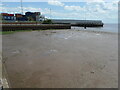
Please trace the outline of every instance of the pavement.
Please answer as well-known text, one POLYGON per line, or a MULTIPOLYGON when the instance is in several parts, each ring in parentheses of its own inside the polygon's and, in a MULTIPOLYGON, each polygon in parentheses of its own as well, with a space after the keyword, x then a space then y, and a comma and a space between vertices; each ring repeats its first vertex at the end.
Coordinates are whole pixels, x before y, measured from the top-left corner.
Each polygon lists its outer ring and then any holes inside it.
POLYGON ((6 88, 10 87, 8 85, 8 82, 5 76, 3 76, 3 69, 2 56, 2 35, 0 35, 0 89, 2 89, 2 87, 6 88))
POLYGON ((2 85, 2 35, 0 35, 0 88, 2 85))

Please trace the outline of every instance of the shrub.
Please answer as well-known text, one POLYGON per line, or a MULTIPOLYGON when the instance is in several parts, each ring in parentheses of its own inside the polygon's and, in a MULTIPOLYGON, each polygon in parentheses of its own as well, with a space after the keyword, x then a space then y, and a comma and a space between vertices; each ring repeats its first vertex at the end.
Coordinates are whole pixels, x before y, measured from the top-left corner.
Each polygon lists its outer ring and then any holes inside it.
POLYGON ((44 24, 52 24, 52 21, 49 19, 45 20, 41 23, 44 24))

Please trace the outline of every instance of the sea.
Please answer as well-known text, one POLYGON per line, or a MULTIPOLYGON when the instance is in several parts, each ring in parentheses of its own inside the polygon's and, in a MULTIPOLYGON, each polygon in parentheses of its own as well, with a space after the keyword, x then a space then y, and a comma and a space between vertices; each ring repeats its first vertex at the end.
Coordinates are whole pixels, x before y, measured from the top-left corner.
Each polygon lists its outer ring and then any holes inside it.
MULTIPOLYGON (((118 33, 118 24, 104 24, 104 26, 102 27, 87 27, 86 30, 99 31, 108 32, 113 32, 118 33)), ((85 30, 83 27, 72 26, 72 29, 79 30, 85 30)))

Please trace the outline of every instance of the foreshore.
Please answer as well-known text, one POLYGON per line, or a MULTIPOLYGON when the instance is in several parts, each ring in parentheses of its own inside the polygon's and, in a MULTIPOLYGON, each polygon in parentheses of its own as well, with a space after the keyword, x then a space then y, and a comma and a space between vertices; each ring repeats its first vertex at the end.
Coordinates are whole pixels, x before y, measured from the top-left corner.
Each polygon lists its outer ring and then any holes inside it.
POLYGON ((7 73, 8 78, 10 83, 9 84, 10 87, 19 88, 117 88, 118 86, 118 35, 117 33, 105 32, 76 30, 68 29, 64 29, 66 30, 53 30, 22 32, 17 32, 12 34, 4 35, 2 36, 3 50, 3 63, 5 66, 7 73))

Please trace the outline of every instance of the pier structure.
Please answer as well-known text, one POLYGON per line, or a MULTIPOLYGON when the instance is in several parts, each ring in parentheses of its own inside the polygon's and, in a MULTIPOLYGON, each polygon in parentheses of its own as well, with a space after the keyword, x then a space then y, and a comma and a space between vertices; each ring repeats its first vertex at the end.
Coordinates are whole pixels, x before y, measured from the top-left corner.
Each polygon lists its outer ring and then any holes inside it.
POLYGON ((52 22, 55 23, 60 24, 60 23, 64 24, 68 23, 66 24, 71 24, 71 26, 75 26, 86 27, 84 26, 89 27, 103 27, 104 24, 103 23, 101 20, 75 20, 61 19, 52 19, 52 22))

